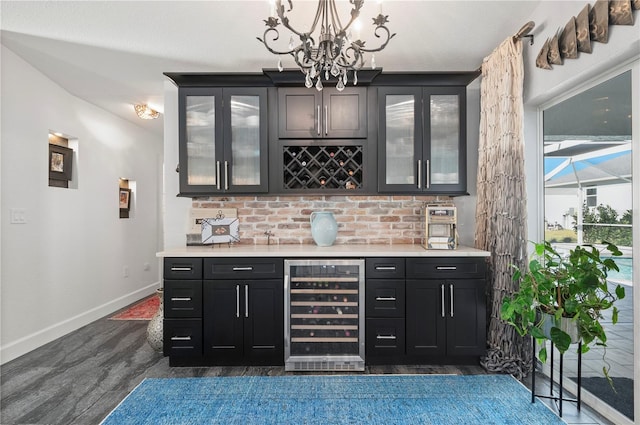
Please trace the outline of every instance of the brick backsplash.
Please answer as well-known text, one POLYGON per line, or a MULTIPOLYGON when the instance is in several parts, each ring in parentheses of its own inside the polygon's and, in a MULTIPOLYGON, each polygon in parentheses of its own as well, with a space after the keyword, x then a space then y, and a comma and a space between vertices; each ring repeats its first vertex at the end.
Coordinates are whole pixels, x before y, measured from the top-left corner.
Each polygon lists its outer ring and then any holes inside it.
POLYGON ((236 208, 239 220, 240 244, 266 245, 268 240, 264 232, 271 231, 270 244, 313 244, 309 218, 312 211, 332 211, 338 223, 338 235, 334 244, 420 244, 424 235, 421 207, 427 202, 451 200, 445 197, 419 196, 266 196, 237 196, 235 197, 214 197, 193 199, 193 208, 236 208))

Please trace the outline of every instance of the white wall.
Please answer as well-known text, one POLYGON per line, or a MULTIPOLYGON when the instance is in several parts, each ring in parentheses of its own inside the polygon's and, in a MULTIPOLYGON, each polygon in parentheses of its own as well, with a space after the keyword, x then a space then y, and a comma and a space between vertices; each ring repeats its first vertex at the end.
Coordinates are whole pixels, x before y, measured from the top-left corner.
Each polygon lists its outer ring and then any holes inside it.
POLYGON ((1 310, 0 363, 8 361, 153 292, 159 281, 157 266, 159 185, 162 138, 71 95, 2 45, 1 176, 1 310), (76 169, 77 189, 48 188, 48 134, 51 129, 78 139, 76 169), (119 176, 136 181, 134 219, 119 219, 117 192, 119 176), (10 224, 9 213, 13 207, 26 210, 27 224, 10 224), (124 278, 124 266, 129 268, 129 276, 124 278), (149 263, 149 270, 144 270, 144 263, 149 263))

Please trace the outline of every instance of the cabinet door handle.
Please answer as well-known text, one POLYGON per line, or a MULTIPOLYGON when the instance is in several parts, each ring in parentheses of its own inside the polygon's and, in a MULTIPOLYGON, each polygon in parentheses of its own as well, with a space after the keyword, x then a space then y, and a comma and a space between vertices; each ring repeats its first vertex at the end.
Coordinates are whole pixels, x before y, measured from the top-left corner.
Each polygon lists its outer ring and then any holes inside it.
POLYGON ((221 186, 220 185, 220 161, 216 161, 216 185, 218 190, 220 190, 221 186))
POLYGON ((328 133, 328 105, 325 105, 324 110, 324 117, 325 129, 325 135, 329 134, 328 133))
POLYGON ((445 315, 445 286, 443 283, 441 286, 441 315, 444 319, 445 315))
POLYGON ((233 267, 232 271, 252 271, 253 269, 252 265, 247 267, 233 267))
POLYGON ((377 335, 376 339, 381 340, 395 340, 398 338, 394 335, 377 335))
POLYGON ((425 188, 428 189, 430 188, 430 160, 426 160, 426 169, 425 174, 426 180, 426 184, 425 188))
POLYGON ((457 266, 437 266, 436 269, 437 270, 445 271, 450 270, 457 270, 457 266))
POLYGON ((189 341, 192 339, 191 336, 174 336, 170 338, 172 339, 170 340, 175 341, 189 341))
POLYGON ((172 296, 171 301, 190 301, 193 299, 190 297, 173 297, 172 296))
POLYGON ((240 316, 240 285, 236 285, 236 317, 239 318, 240 316))
POLYGON ((396 269, 396 267, 394 266, 377 266, 376 265, 375 270, 380 271, 395 271, 396 269))
POLYGON ((245 284, 245 318, 248 318, 249 316, 249 290, 248 285, 245 284))
POLYGON ((228 161, 224 161, 224 172, 225 186, 225 190, 229 190, 229 165, 228 161))
POLYGON ((422 160, 419 159, 417 162, 417 188, 420 189, 422 188, 421 182, 422 178, 422 160))
POLYGON ((396 301, 396 297, 376 297, 376 301, 396 301))
POLYGON ((190 267, 171 267, 171 271, 192 271, 192 268, 190 267))
POLYGON ((454 286, 451 282, 449 285, 450 289, 450 317, 454 317, 454 286))
POLYGON ((321 112, 319 103, 317 106, 317 135, 320 136, 321 134, 321 112))

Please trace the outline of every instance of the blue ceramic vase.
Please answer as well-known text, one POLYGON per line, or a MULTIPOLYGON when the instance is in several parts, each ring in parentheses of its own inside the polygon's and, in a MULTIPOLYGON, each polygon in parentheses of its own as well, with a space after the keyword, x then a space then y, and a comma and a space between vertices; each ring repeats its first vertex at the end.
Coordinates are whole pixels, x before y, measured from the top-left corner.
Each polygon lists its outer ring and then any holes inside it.
POLYGON ((331 246, 336 241, 338 226, 332 212, 322 212, 312 212, 310 216, 311 231, 314 242, 319 246, 331 246))

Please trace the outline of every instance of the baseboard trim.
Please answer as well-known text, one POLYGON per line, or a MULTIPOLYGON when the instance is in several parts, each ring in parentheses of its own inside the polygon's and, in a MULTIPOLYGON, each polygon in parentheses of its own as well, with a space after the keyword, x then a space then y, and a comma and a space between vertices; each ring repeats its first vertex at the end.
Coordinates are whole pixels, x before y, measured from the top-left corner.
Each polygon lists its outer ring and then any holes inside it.
POLYGON ((74 331, 88 324, 111 314, 144 297, 144 296, 153 294, 157 288, 161 286, 159 281, 158 281, 130 293, 60 322, 52 325, 5 345, 0 347, 0 365, 4 364, 69 333, 74 331))

